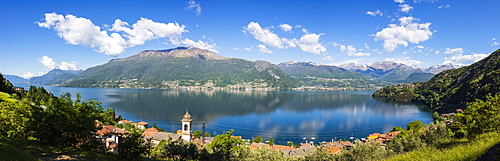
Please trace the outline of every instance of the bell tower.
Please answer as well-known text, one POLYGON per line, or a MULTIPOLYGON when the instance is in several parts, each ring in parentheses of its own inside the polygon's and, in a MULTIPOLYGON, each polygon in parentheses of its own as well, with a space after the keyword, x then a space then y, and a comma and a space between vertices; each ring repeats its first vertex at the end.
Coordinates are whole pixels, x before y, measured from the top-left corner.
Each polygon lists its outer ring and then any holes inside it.
POLYGON ((190 142, 192 137, 192 122, 191 115, 186 110, 185 116, 184 114, 182 121, 181 119, 182 125, 182 133, 181 133, 183 141, 184 140, 190 142))

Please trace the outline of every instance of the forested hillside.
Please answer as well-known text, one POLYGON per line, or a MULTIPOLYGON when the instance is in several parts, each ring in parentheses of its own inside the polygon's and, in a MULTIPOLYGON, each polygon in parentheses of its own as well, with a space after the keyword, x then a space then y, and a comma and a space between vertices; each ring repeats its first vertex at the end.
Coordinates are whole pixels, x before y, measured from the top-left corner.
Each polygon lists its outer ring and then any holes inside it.
POLYGON ((176 88, 194 86, 219 87, 225 87, 231 85, 237 85, 243 87, 251 87, 256 88, 260 87, 289 88, 297 87, 301 84, 281 71, 273 64, 263 61, 258 61, 254 62, 241 59, 223 57, 209 51, 196 48, 187 48, 181 47, 175 49, 155 51, 153 50, 145 51, 125 59, 115 60, 105 64, 90 68, 66 82, 65 86, 78 87, 96 87, 127 88, 176 88))
POLYGON ((435 109, 441 111, 451 111, 457 108, 464 108, 468 103, 476 101, 476 99, 485 100, 487 96, 492 96, 497 95, 500 90, 500 50, 497 50, 482 60, 470 65, 457 69, 447 70, 438 74, 428 81, 420 83, 414 83, 410 85, 403 85, 386 87, 374 93, 374 97, 382 97, 395 100, 416 101, 422 102, 435 109))

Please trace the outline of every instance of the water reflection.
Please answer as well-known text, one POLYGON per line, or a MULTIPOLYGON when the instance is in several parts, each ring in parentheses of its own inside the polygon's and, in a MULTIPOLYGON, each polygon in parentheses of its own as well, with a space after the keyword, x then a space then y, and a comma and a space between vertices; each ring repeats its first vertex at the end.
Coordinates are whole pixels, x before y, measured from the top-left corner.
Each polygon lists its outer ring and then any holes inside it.
POLYGON ((369 133, 380 132, 387 132, 395 126, 404 126, 411 121, 420 120, 426 123, 431 122, 432 112, 425 107, 413 104, 373 99, 371 95, 372 91, 334 92, 279 92, 235 91, 183 91, 161 90, 113 89, 91 88, 72 88, 50 87, 48 90, 54 93, 68 92, 72 93, 81 92, 84 99, 93 98, 103 102, 104 107, 112 107, 125 118, 136 121, 156 122, 158 126, 168 131, 175 131, 180 129, 180 120, 187 108, 194 119, 193 130, 201 130, 201 121, 207 121, 207 132, 219 134, 230 129, 235 129, 235 134, 250 139, 260 135, 266 140, 271 137, 275 137, 275 143, 286 144, 286 141, 292 141, 296 143, 304 142, 304 137, 310 141, 313 136, 316 142, 327 141, 334 139, 349 139, 352 135, 356 138, 366 137, 369 133))

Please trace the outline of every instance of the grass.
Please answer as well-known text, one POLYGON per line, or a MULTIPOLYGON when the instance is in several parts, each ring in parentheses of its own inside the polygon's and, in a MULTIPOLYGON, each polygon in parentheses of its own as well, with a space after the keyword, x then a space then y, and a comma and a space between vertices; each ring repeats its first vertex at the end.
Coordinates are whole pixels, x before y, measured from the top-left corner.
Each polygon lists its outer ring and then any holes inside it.
POLYGON ((398 161, 403 160, 407 161, 412 160, 418 160, 441 161, 460 161, 475 160, 488 151, 493 146, 500 143, 500 134, 494 132, 482 134, 475 138, 470 140, 459 140, 451 142, 440 147, 426 147, 419 150, 414 151, 392 157, 387 161, 398 161))
POLYGON ((58 159, 69 160, 108 160, 112 161, 114 160, 118 160, 116 154, 104 154, 88 151, 83 150, 78 148, 68 147, 62 147, 44 144, 35 141, 19 139, 8 138, 0 136, 0 160, 7 160, 5 161, 14 160, 24 160, 28 161, 33 160, 54 160, 58 159))

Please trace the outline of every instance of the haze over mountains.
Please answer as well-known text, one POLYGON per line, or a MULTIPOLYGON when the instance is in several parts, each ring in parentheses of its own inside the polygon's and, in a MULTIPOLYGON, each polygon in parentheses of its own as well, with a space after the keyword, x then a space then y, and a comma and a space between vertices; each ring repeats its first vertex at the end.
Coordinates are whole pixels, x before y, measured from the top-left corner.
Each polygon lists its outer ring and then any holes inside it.
POLYGON ((439 65, 425 68, 392 62, 377 62, 370 65, 363 65, 351 63, 337 66, 327 65, 320 65, 310 62, 287 62, 276 65, 265 61, 250 61, 242 59, 224 57, 207 50, 191 47, 179 47, 174 49, 162 50, 146 50, 135 55, 121 59, 116 59, 104 64, 89 68, 84 71, 68 71, 55 69, 42 76, 26 79, 11 75, 5 75, 6 78, 16 85, 53 85, 79 87, 135 88, 177 88, 193 86, 242 88, 259 88, 263 87, 280 88, 294 88, 302 86, 328 88, 335 90, 366 90, 377 89, 390 84, 420 82, 428 80, 438 73, 444 70, 453 69, 459 66, 450 65, 439 65))

